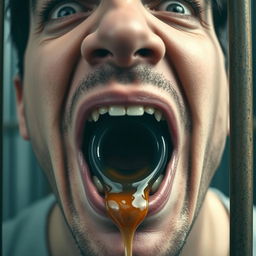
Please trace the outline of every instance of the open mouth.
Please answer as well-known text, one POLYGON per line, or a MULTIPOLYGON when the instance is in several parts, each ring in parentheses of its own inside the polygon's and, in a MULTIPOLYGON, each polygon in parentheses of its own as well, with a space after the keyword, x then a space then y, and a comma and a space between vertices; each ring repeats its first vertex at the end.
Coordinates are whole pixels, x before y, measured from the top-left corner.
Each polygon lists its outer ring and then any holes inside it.
POLYGON ((172 147, 167 124, 163 119, 162 113, 152 107, 134 106, 125 107, 123 106, 112 106, 110 107, 102 107, 92 113, 92 120, 86 122, 84 134, 85 134, 82 149, 92 175, 94 184, 100 193, 104 193, 104 189, 119 192, 123 190, 128 190, 139 185, 139 183, 146 183, 151 187, 151 195, 157 190, 163 178, 167 163, 172 151, 172 147))
POLYGON ((105 213, 104 200, 105 191, 119 192, 122 190, 128 190, 135 184, 146 183, 150 189, 149 206, 149 212, 156 212, 162 208, 168 200, 174 175, 175 142, 173 139, 174 134, 171 133, 170 123, 170 119, 163 110, 152 104, 139 105, 130 102, 123 105, 119 104, 115 105, 109 104, 96 104, 87 110, 86 117, 79 132, 82 139, 79 144, 79 161, 86 194, 92 207, 98 212, 105 213))

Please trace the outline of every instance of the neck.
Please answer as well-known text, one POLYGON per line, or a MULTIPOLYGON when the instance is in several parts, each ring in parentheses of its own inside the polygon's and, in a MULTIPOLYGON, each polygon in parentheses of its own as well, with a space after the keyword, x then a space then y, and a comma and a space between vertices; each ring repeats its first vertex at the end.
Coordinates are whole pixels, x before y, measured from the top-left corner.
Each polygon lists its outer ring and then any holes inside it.
POLYGON ((55 256, 59 256, 63 255, 68 256, 79 256, 80 254, 76 246, 75 241, 71 234, 63 217, 63 215, 58 205, 56 204, 53 209, 49 217, 49 223, 48 236, 49 240, 48 244, 50 253, 50 255, 55 256))
POLYGON ((181 254, 181 256, 195 255, 200 256, 229 256, 229 215, 224 206, 219 199, 213 192, 209 191, 207 194, 199 214, 189 235, 188 239, 184 248, 181 254))

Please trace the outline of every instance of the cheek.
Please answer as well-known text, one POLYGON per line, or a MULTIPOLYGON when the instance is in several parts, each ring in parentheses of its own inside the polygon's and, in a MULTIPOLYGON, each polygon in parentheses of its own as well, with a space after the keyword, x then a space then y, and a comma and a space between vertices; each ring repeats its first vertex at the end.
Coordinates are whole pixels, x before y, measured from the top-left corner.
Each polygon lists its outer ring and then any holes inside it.
POLYGON ((202 123, 203 120, 208 120, 214 116, 215 108, 220 106, 220 101, 223 97, 221 95, 226 92, 226 79, 224 63, 222 54, 214 41, 207 35, 191 35, 185 38, 170 42, 167 44, 173 43, 170 47, 171 50, 168 53, 168 59, 172 62, 181 84, 181 89, 184 93, 193 117, 194 122, 202 123), (181 45, 178 41, 183 42, 181 45))
POLYGON ((210 169, 218 164, 220 155, 218 154, 222 151, 227 131, 226 123, 227 125, 227 82, 224 63, 221 52, 209 41, 199 40, 199 41, 185 44, 183 48, 183 56, 180 56, 180 66, 177 68, 181 82, 182 87, 191 112, 193 123, 193 127, 192 148, 194 155, 201 156, 207 160, 207 155, 212 155, 212 158, 208 160, 213 164, 210 169), (207 147, 209 151, 207 153, 207 147))
POLYGON ((26 61, 25 83, 27 88, 27 100, 30 104, 32 112, 36 113, 37 117, 35 117, 46 129, 55 128, 56 124, 59 120, 63 107, 65 96, 70 87, 71 78, 74 67, 77 60, 75 52, 70 50, 67 44, 64 44, 61 39, 56 39, 56 40, 44 43, 41 45, 32 46, 27 52, 26 61))
POLYGON ((32 144, 35 152, 42 165, 47 169, 51 162, 52 152, 59 152, 60 150, 56 148, 57 134, 59 135, 60 123, 63 113, 65 98, 70 86, 70 81, 74 67, 73 64, 76 61, 74 52, 68 52, 68 49, 63 46, 64 44, 57 45, 53 42, 41 45, 37 44, 29 44, 25 57, 25 65, 26 69, 24 75, 24 85, 25 91, 24 99, 27 124, 32 144))

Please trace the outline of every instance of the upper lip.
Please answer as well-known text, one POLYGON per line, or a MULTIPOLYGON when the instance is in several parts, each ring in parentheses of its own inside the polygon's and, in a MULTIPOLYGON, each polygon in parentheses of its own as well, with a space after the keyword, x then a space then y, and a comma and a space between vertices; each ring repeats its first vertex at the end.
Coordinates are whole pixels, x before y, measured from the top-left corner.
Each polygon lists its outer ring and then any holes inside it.
MULTIPOLYGON (((154 93, 139 89, 138 87, 125 89, 105 87, 95 93, 89 93, 79 102, 74 116, 75 118, 75 144, 77 152, 81 152, 81 146, 84 127, 87 119, 92 110, 100 106, 117 105, 122 105, 126 106, 131 105, 135 105, 152 106, 162 111, 166 119, 174 148, 171 159, 168 164, 165 177, 159 189, 154 195, 150 196, 149 203, 149 210, 148 214, 150 215, 156 212, 165 205, 159 198, 159 193, 163 197, 167 197, 163 200, 167 201, 170 191, 173 177, 169 177, 175 173, 174 167, 175 169, 177 158, 177 149, 179 142, 177 118, 174 114, 172 102, 168 102, 162 97, 154 93)), ((93 207, 96 211, 101 213, 105 212, 104 203, 95 205, 91 202, 93 207)), ((87 192, 90 193, 89 189, 87 192)))

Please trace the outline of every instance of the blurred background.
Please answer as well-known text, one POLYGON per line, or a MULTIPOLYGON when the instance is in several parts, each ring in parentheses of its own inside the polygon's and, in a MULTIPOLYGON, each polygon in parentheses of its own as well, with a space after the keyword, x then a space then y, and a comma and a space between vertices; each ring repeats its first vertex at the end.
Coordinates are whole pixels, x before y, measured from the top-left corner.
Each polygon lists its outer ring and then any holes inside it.
MULTIPOLYGON (((19 135, 18 128, 15 105, 15 97, 12 78, 16 71, 16 59, 15 54, 10 43, 9 32, 9 25, 7 21, 5 22, 4 65, 4 109, 3 144, 3 221, 14 216, 21 210, 38 199, 50 193, 51 193, 49 186, 43 173, 38 165, 37 161, 32 151, 30 143, 23 140, 19 135)), ((229 139, 228 139, 223 158, 219 168, 212 182, 212 186, 221 189, 227 196, 229 193, 229 139)), ((252 11, 253 15, 253 38, 254 46, 253 55, 254 67, 256 67, 256 1, 252 1, 253 5, 252 11)), ((256 104, 254 104, 254 135, 256 135, 256 104)), ((254 68, 254 100, 256 97, 256 68, 254 68)), ((254 145, 254 163, 256 163, 256 153, 255 142, 254 145)), ((256 178, 254 173, 254 182, 256 186, 256 178)), ((256 204, 256 198, 254 197, 254 204, 256 204)), ((256 190, 254 186, 254 195, 256 190)))

